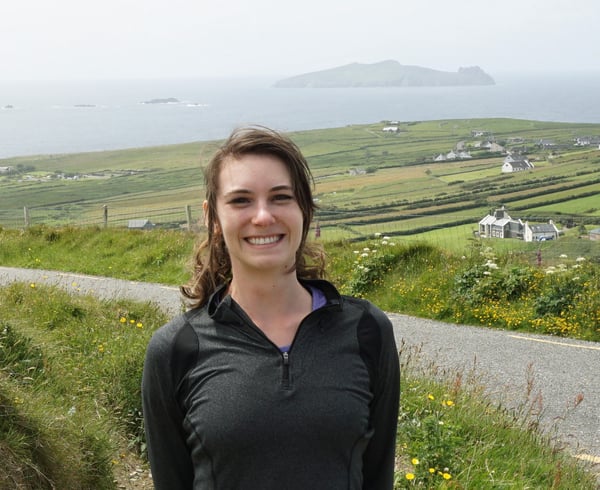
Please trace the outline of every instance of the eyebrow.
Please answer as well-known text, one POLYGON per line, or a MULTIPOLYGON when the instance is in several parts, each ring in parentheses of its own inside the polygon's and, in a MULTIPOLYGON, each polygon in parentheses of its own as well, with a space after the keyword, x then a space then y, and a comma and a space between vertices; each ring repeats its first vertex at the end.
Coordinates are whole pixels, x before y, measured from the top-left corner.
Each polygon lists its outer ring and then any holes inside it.
MULTIPOLYGON (((222 195, 225 197, 233 195, 246 194, 253 194, 253 191, 243 188, 238 189, 234 189, 222 195)), ((271 188, 268 192, 275 192, 284 190, 287 191, 293 191, 293 187, 291 185, 281 184, 283 185, 278 185, 271 188)))

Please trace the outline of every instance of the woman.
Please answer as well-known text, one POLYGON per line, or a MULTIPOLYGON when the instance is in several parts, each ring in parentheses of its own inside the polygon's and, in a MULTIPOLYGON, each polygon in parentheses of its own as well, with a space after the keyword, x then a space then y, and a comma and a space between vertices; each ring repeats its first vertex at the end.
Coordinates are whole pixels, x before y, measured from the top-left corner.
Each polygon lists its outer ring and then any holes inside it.
POLYGON ((156 489, 260 489, 392 489, 399 390, 399 363, 391 323, 385 314, 367 301, 340 296, 333 285, 323 280, 324 264, 320 250, 306 242, 315 207, 311 193, 312 175, 298 147, 286 137, 267 128, 253 127, 235 131, 205 169, 206 195, 204 210, 208 234, 196 253, 193 279, 181 290, 192 308, 155 332, 147 350, 142 385, 144 415, 149 457, 156 489))

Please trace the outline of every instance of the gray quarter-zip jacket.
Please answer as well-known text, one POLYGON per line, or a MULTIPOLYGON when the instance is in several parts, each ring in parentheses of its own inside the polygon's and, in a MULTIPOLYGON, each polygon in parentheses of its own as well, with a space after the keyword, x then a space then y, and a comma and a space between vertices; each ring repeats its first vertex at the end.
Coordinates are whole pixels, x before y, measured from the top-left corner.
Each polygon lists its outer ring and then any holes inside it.
POLYGON ((143 408, 150 464, 156 490, 325 490, 392 489, 399 394, 399 363, 391 322, 383 312, 367 301, 339 295, 334 286, 325 281, 302 281, 323 291, 328 301, 303 319, 288 353, 282 353, 249 318, 229 295, 219 302, 223 288, 213 295, 207 305, 179 316, 155 332, 147 349, 142 384, 143 408))

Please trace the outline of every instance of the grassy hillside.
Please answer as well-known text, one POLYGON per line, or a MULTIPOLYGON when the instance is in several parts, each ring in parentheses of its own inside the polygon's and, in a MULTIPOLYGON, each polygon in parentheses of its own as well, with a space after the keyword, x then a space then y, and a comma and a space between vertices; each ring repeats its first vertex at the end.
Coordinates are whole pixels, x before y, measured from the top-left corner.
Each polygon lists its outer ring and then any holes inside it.
MULTIPOLYGON (((291 133, 305 154, 316 177, 316 195, 321 209, 318 215, 323 240, 367 236, 378 230, 390 235, 410 235, 431 229, 459 227, 471 222, 467 237, 476 226, 478 220, 499 204, 506 204, 514 216, 533 221, 553 218, 557 221, 574 216, 577 223, 600 224, 600 207, 592 198, 600 190, 600 149, 574 146, 574 137, 600 135, 600 125, 559 123, 505 119, 474 119, 398 123, 398 133, 383 133, 384 123, 291 133), (477 145, 491 139, 510 150, 524 152, 536 167, 531 171, 503 175, 500 171, 504 156, 481 149, 477 145), (471 155, 470 159, 436 162, 434 158, 462 145, 471 155), (553 140, 553 147, 539 147, 539 140, 553 140), (480 136, 473 136, 473 131, 485 132, 480 136)), ((180 223, 184 221, 183 206, 192 205, 194 219, 198 219, 203 195, 201 169, 216 147, 216 142, 57 156, 4 159, 2 165, 22 169, 21 173, 0 177, 1 208, 0 225, 12 227, 23 225, 23 207, 29 207, 33 224, 102 223, 102 205, 108 205, 110 213, 134 218, 149 218, 158 223, 180 223), (77 175, 78 181, 56 177, 63 175, 77 175), (161 215, 160 207, 177 210, 161 215)), ((113 223, 122 226, 125 219, 113 223)))

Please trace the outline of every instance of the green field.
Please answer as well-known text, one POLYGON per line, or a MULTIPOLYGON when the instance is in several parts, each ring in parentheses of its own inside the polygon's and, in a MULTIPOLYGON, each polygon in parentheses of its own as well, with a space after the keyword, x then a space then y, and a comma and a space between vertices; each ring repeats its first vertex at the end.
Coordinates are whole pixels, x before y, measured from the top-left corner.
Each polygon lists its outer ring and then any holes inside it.
MULTIPOLYGON (((411 236, 441 228, 462 230, 467 223, 475 230, 478 221, 497 205, 505 204, 513 217, 539 221, 551 219, 592 226, 600 223, 600 202, 596 202, 600 189, 600 149, 574 146, 574 137, 600 134, 600 124, 575 124, 505 119, 472 119, 400 123, 397 134, 382 133, 384 123, 290 133, 307 157, 316 181, 315 195, 320 208, 317 216, 324 240, 367 237, 375 232, 411 236), (534 170, 508 174, 500 173, 504 155, 483 150, 477 144, 491 139, 511 151, 523 151, 535 166, 534 170), (460 144, 472 155, 470 159, 436 162, 434 158, 455 148, 460 144), (546 149, 537 144, 541 139, 554 141, 556 146, 546 149), (486 132, 486 136, 471 136, 477 130, 486 132)), ((109 226, 125 226, 128 219, 147 218, 160 225, 176 226, 185 222, 184 207, 191 205, 193 220, 199 220, 203 193, 201 169, 213 153, 218 141, 129 150, 0 159, 0 165, 14 167, 18 172, 0 176, 0 225, 11 228, 24 226, 24 207, 29 208, 30 224, 102 224, 104 206, 108 206, 109 226)))

